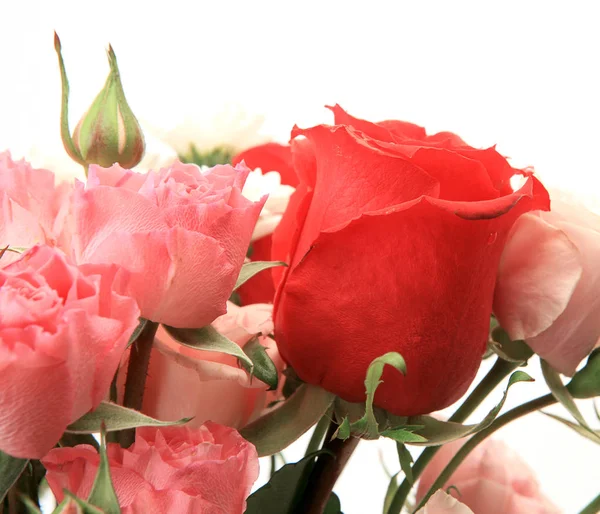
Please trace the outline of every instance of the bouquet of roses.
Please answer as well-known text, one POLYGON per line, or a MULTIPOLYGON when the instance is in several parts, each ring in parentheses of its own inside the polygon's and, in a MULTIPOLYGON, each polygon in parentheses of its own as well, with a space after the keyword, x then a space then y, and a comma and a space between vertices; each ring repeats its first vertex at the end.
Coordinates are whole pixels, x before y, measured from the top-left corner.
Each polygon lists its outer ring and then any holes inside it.
MULTIPOLYGON (((600 218, 556 192, 550 194, 530 169, 515 169, 493 148, 475 149, 450 131, 429 135, 422 127, 398 120, 371 122, 353 117, 337 105, 331 108, 334 124, 292 129, 290 144, 265 143, 237 153, 223 147, 204 154, 195 148, 159 169, 136 171, 145 149, 142 131, 125 98, 115 55, 109 48, 110 74, 102 90, 71 135, 68 120, 69 87, 59 41, 55 39, 63 87, 61 132, 66 152, 86 170, 86 182, 57 183, 52 172, 0 155, 0 513, 37 513, 49 489, 56 500, 55 513, 158 513, 339 514, 344 509, 332 488, 359 442, 386 437, 396 442, 400 472, 390 479, 383 513, 551 513, 559 511, 541 492, 533 473, 507 448, 488 438, 507 423, 560 402, 568 417, 550 416, 598 444, 600 431, 582 415, 576 400, 600 396, 600 251, 600 218), (539 360, 549 393, 501 413, 510 387, 533 379, 522 368, 539 360), (303 459, 277 468, 275 457, 312 428, 312 434, 303 459), (463 399, 484 358, 496 361, 447 420, 432 414, 463 399), (484 418, 465 423, 482 401, 499 386, 505 391, 496 405, 484 418), (271 457, 271 480, 250 494, 259 472, 259 457, 271 457)), ((580 512, 599 512, 600 496, 580 512)))

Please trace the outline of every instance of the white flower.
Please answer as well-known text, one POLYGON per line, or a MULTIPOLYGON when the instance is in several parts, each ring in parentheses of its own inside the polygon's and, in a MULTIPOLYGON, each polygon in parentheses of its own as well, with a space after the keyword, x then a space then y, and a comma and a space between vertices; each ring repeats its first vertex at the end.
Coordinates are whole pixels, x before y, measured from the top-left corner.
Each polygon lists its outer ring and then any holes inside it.
POLYGON ((279 223, 287 207, 291 194, 296 190, 291 186, 281 184, 281 178, 279 172, 275 171, 269 171, 264 174, 260 168, 257 168, 250 173, 243 189, 244 196, 252 201, 256 201, 266 194, 270 196, 265 204, 255 227, 252 237, 252 242, 266 236, 272 234, 279 223))
POLYGON ((225 146, 240 150, 261 144, 271 139, 268 134, 262 133, 265 116, 249 113, 239 105, 234 103, 229 103, 223 106, 213 106, 196 115, 188 113, 185 117, 172 120, 170 124, 166 122, 159 126, 149 125, 153 133, 175 149, 181 154, 188 154, 191 144, 201 151, 211 150, 216 147, 225 146))

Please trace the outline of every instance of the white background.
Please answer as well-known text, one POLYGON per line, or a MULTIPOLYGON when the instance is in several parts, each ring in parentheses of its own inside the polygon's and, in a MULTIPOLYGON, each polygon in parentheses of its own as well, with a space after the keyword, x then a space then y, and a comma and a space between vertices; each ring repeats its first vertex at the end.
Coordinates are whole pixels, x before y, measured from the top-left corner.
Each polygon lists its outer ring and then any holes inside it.
MULTIPOLYGON (((500 152, 513 158, 516 165, 533 165, 546 184, 576 192, 590 207, 600 207, 600 126, 600 35, 595 1, 440 2, 228 1, 152 2, 102 1, 1 1, 0 6, 0 149, 11 148, 15 156, 29 155, 33 160, 60 163, 64 155, 58 133, 60 86, 52 30, 60 34, 72 92, 73 124, 103 85, 108 69, 104 51, 109 41, 116 50, 129 103, 149 134, 160 135, 184 126, 191 139, 206 147, 221 142, 244 144, 256 125, 256 116, 265 116, 260 133, 285 142, 294 123, 304 126, 332 119, 322 105, 338 103, 353 114, 371 119, 400 118, 424 125, 429 131, 452 130, 476 147, 497 144, 500 152)), ((545 490, 567 514, 575 513, 600 491, 599 447, 538 414, 503 429, 497 437, 508 441, 536 471, 545 490)), ((379 513, 387 483, 377 455, 381 448, 390 469, 397 471, 392 443, 361 443, 337 487, 345 514, 379 513)), ((545 391, 539 379, 536 384, 517 384, 509 402, 513 405, 545 391)), ((57 164, 55 171, 64 176, 78 168, 57 164)), ((589 419, 594 419, 589 405, 585 407, 589 419)))

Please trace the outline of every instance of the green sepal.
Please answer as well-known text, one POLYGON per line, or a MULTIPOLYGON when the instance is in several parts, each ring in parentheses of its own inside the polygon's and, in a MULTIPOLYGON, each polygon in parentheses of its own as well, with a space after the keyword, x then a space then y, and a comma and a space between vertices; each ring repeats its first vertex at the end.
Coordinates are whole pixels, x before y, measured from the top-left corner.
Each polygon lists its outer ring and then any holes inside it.
POLYGON ((306 384, 302 384, 291 397, 272 410, 240 430, 241 435, 256 447, 259 457, 263 457, 277 453, 286 448, 317 423, 326 412, 334 399, 334 395, 317 386, 306 384))
POLYGON ((198 350, 218 352, 234 356, 248 369, 251 375, 254 365, 252 361, 244 352, 240 346, 220 333, 210 325, 196 329, 182 329, 163 325, 166 330, 175 340, 184 345, 198 350))
POLYGON ((147 319, 140 317, 139 322, 129 339, 125 349, 127 349, 133 344, 135 343, 149 323, 152 323, 147 319))
POLYGON ((412 456, 410 452, 403 443, 397 442, 397 449, 399 461, 402 470, 406 478, 411 485, 415 484, 414 483, 412 468, 413 460, 412 456))
POLYGON ((277 261, 254 261, 252 262, 244 263, 241 269, 235 285, 233 289, 235 291, 251 278, 262 271, 268 269, 281 266, 287 267, 287 264, 285 262, 277 261))
POLYGON ((276 390, 278 386, 278 372, 275 365, 269 356, 265 348, 259 341, 258 337, 254 337, 244 345, 243 350, 245 354, 249 357, 253 364, 253 368, 249 367, 242 361, 242 365, 247 371, 255 377, 269 386, 269 390, 276 390))
POLYGON ((348 417, 344 417, 342 421, 338 426, 333 435, 332 438, 338 438, 344 441, 350 437, 351 433, 350 422, 348 417))
POLYGON ((291 366, 289 366, 283 370, 282 374, 285 378, 282 390, 283 397, 286 399, 292 396, 297 389, 304 383, 298 376, 295 371, 291 366))
POLYGON ((504 360, 522 365, 526 364, 529 358, 531 358, 534 354, 533 350, 522 340, 511 340, 506 331, 499 326, 497 326, 492 330, 490 340, 487 347, 492 350, 497 355, 504 360))
POLYGON ((106 431, 110 432, 140 427, 161 427, 185 424, 193 418, 185 418, 175 421, 160 421, 143 414, 138 411, 110 402, 103 401, 94 411, 89 412, 67 427, 66 432, 81 434, 89 434, 99 432, 104 424, 106 431))
POLYGON ((599 437, 590 427, 584 418, 576 404, 574 399, 567 388, 563 383, 560 376, 547 362, 540 358, 540 360, 543 376, 552 394, 556 399, 571 415, 581 426, 581 427, 589 432, 592 437, 599 437))
POLYGON ((501 401, 490 411, 480 423, 472 425, 464 425, 459 423, 443 421, 437 419, 431 416, 414 416, 408 418, 407 423, 423 426, 415 431, 415 433, 425 438, 426 442, 413 442, 406 441, 406 443, 418 446, 437 446, 457 440, 476 433, 486 428, 492 423, 499 413, 505 403, 509 388, 518 382, 534 382, 533 378, 523 371, 515 371, 510 377, 501 401))
MULTIPOLYGON (((103 510, 78 497, 69 491, 65 489, 64 492, 65 496, 71 501, 66 503, 74 502, 80 510, 81 514, 106 514, 103 510)), ((59 512, 68 512, 70 511, 63 506, 63 511, 59 512)), ((60 505, 64 504, 62 501, 60 505)))
POLYGON ((409 443, 413 444, 420 443, 426 443, 427 439, 421 435, 414 433, 417 429, 424 428, 424 425, 416 425, 416 428, 412 427, 402 427, 383 430, 380 434, 381 436, 389 438, 397 442, 398 443, 405 444, 409 443))
POLYGON ((600 444, 600 430, 587 429, 578 424, 554 414, 542 411, 541 412, 545 415, 560 422, 570 428, 576 432, 580 435, 596 443, 596 444, 600 444))
POLYGON ((391 506, 394 497, 399 487, 399 482, 396 480, 400 472, 396 473, 390 477, 390 481, 388 485, 384 499, 384 504, 382 514, 387 514, 391 506))
POLYGON ((596 348, 589 356, 586 365, 574 375, 566 387, 569 392, 574 398, 581 399, 588 399, 600 396, 600 348, 596 348))
POLYGON ((72 139, 69 127, 68 113, 69 95, 69 84, 62 54, 62 49, 60 40, 55 31, 54 36, 54 45, 58 58, 61 77, 62 96, 61 97, 61 113, 60 124, 61 138, 65 149, 68 155, 75 161, 80 164, 85 166, 85 162, 75 145, 72 139))
MULTIPOLYGON (((51 514, 66 514, 72 512, 72 508, 75 504, 78 514, 81 514, 86 512, 82 507, 77 504, 72 495, 65 490, 65 497, 56 507, 51 514)), ((101 512, 97 508, 95 512, 92 510, 92 514, 97 514, 97 512, 101 512)), ((90 506, 90 508, 95 509, 94 507, 90 506)), ((91 512, 88 510, 87 512, 91 512)))
POLYGON ((106 441, 106 429, 102 425, 101 432, 101 437, 99 455, 100 453, 100 460, 96 476, 89 496, 87 502, 94 506, 101 508, 107 514, 120 514, 121 512, 117 496, 114 489, 110 474, 110 467, 107 454, 106 441))
POLYGON ((1 451, 0 452, 0 505, 10 489, 16 482, 25 469, 29 461, 26 459, 22 459, 11 456, 1 451))
POLYGON ((380 437, 379 427, 373 407, 373 403, 376 390, 383 381, 380 380, 383 373, 384 366, 388 365, 393 367, 403 374, 406 375, 406 365, 402 356, 396 352, 390 352, 373 360, 368 368, 365 380, 366 395, 365 408, 365 412, 363 416, 350 424, 351 433, 367 439, 376 439, 380 437))

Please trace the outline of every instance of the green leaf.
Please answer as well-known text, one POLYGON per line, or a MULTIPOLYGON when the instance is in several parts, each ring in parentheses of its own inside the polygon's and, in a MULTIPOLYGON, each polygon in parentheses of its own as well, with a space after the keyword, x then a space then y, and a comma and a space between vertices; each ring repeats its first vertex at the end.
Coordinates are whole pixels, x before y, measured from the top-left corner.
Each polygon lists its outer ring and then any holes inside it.
POLYGON ((584 429, 590 432, 592 436, 596 437, 596 434, 589 426, 582 415, 569 391, 562 381, 558 372, 555 371, 547 362, 540 358, 540 360, 543 376, 552 394, 584 429))
POLYGON ((285 262, 277 261, 251 261, 253 262, 244 263, 241 269, 237 280, 233 290, 236 290, 242 285, 255 275, 264 270, 275 267, 282 266, 287 267, 287 264, 285 262))
POLYGON ((126 348, 128 348, 133 344, 135 343, 142 333, 150 321, 147 319, 139 317, 139 323, 135 329, 134 330, 129 340, 128 341, 126 348))
POLYGON ((27 465, 28 461, 27 459, 21 459, 13 457, 5 453, 0 451, 0 505, 8 492, 15 483, 22 473, 27 465))
POLYGON ((198 149, 193 143, 190 143, 189 149, 189 153, 179 155, 179 159, 183 162, 195 164, 199 166, 205 166, 212 167, 219 164, 229 164, 238 151, 234 148, 230 146, 218 146, 203 152, 198 149))
POLYGON ((579 371, 575 374, 566 387, 567 389, 574 398, 583 399, 593 398, 600 395, 600 347, 589 355, 586 365, 579 371))
MULTIPOLYGON (((19 494, 19 498, 24 505, 27 513, 30 514, 42 514, 40 509, 38 507, 29 497, 23 494, 19 494)), ((0 506, 2 502, 0 500, 0 506)), ((0 512, 2 512, 1 509, 0 512)))
POLYGON ((505 330, 498 326, 492 330, 489 348, 501 358, 507 361, 521 364, 525 364, 534 353, 528 345, 523 340, 511 340, 505 330))
POLYGON ((402 470, 405 475, 408 481, 412 486, 414 483, 412 469, 413 459, 411 454, 404 444, 400 443, 397 443, 397 449, 399 460, 400 465, 402 470))
POLYGON ((279 452, 286 448, 314 425, 326 412, 334 399, 334 395, 317 386, 302 384, 290 398, 263 416, 248 425, 241 430, 241 435, 256 447, 259 457, 271 455, 279 452))
MULTIPOLYGON (((399 443, 403 444, 408 443, 423 443, 428 442, 426 438, 418 434, 413 433, 415 429, 408 429, 405 427, 398 428, 392 429, 387 429, 381 432, 381 436, 389 438, 394 440, 399 443)), ((424 428, 424 425, 420 425, 419 428, 424 428)))
POLYGON ((100 452, 100 460, 96 476, 89 496, 87 500, 90 504, 101 508, 107 514, 120 514, 121 512, 117 496, 113 486, 110 474, 110 469, 106 447, 106 431, 103 425, 101 432, 100 452))
POLYGON ((390 365, 406 376, 406 366, 403 358, 398 352, 390 352, 373 360, 368 368, 365 382, 366 392, 365 413, 363 417, 351 424, 351 432, 357 434, 366 439, 375 439, 379 438, 379 428, 373 408, 373 404, 375 393, 377 388, 383 381, 380 380, 383 373, 384 365, 390 365))
POLYGON ((516 371, 510 377, 505 391, 501 400, 485 417, 480 423, 472 425, 464 425, 459 423, 443 421, 437 419, 431 416, 416 416, 408 418, 409 423, 423 426, 424 427, 415 431, 418 435, 425 437, 426 442, 420 442, 404 441, 408 444, 420 446, 437 446, 451 442, 460 439, 478 432, 488 427, 494 420, 502 408, 507 398, 508 391, 512 385, 521 382, 531 382, 535 380, 526 373, 522 371, 516 371))
POLYGON ((333 491, 329 498, 328 502, 325 507, 323 514, 343 514, 341 510, 341 504, 339 498, 333 491))
POLYGON ((314 466, 316 456, 328 452, 321 450, 310 455, 295 463, 286 465, 276 472, 268 483, 248 497, 245 514, 293 514, 299 503, 303 498, 310 474, 314 466))
POLYGON ((169 334, 178 342, 186 346, 200 350, 218 352, 234 356, 240 360, 243 365, 252 371, 254 365, 252 361, 237 344, 221 334, 210 325, 197 329, 181 329, 163 325, 169 334))
POLYGON ((399 484, 397 480, 398 472, 391 477, 388 487, 386 492, 384 501, 383 514, 387 514, 391 506, 394 497, 399 487, 399 484))
POLYGON ((244 345, 243 351, 251 360, 254 366, 253 369, 243 363, 242 366, 251 374, 269 386, 269 390, 276 390, 278 385, 278 372, 275 365, 267 353, 265 347, 261 345, 258 338, 254 337, 244 345))
POLYGON ((136 410, 130 409, 114 403, 103 401, 95 410, 86 414, 76 421, 67 427, 66 432, 85 434, 96 433, 100 431, 104 422, 107 432, 122 430, 139 427, 152 426, 157 427, 177 425, 181 425, 193 418, 186 418, 176 421, 160 421, 145 415, 136 410))
POLYGON ((558 421, 562 423, 576 432, 580 435, 596 443, 596 444, 600 444, 600 430, 591 430, 596 435, 594 435, 587 429, 578 424, 566 419, 548 412, 540 411, 545 415, 558 421))

